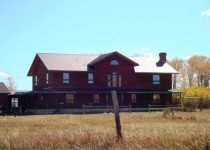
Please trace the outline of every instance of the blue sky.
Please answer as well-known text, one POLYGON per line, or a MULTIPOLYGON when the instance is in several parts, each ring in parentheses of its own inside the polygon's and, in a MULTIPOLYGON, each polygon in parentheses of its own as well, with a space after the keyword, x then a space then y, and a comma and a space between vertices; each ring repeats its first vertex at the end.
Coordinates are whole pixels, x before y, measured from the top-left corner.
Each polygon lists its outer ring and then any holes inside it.
POLYGON ((210 57, 210 0, 131 0, 41 0, 0 0, 0 82, 5 82, 7 74, 11 75, 15 80, 18 90, 31 90, 32 82, 30 77, 27 77, 27 73, 30 67, 36 53, 40 52, 53 53, 70 53, 93 54, 97 54, 109 52, 116 50, 125 55, 131 56, 136 54, 141 55, 149 54, 156 55, 162 51, 167 52, 169 58, 179 57, 184 58, 194 55, 206 55, 210 57))

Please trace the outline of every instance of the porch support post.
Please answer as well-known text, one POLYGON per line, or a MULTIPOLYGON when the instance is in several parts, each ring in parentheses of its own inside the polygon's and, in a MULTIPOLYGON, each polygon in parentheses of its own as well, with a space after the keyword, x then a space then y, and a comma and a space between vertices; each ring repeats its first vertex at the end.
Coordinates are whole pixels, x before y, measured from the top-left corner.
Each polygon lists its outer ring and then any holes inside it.
POLYGON ((122 92, 121 97, 122 101, 121 99, 122 106, 124 106, 124 96, 122 92))

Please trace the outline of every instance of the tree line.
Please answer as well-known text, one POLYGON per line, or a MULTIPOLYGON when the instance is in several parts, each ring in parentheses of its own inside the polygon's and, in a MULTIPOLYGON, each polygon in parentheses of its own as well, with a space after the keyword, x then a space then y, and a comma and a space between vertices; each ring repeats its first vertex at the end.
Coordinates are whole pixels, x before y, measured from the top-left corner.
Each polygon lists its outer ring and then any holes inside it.
POLYGON ((173 77, 173 88, 175 89, 178 87, 184 88, 195 87, 209 87, 210 73, 210 58, 206 56, 200 55, 193 55, 195 56, 191 56, 189 59, 173 58, 172 60, 168 60, 168 62, 173 68, 179 72, 179 74, 175 74, 173 77))

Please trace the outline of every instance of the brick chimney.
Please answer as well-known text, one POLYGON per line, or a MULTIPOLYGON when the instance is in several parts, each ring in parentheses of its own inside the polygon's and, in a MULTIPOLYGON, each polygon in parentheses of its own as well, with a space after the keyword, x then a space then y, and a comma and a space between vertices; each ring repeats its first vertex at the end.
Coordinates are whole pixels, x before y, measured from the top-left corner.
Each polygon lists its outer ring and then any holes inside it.
POLYGON ((167 53, 163 52, 160 52, 159 55, 159 61, 155 64, 159 67, 162 67, 166 61, 166 59, 167 53))
POLYGON ((159 53, 159 61, 162 62, 166 62, 166 58, 167 54, 168 53, 163 52, 159 53))

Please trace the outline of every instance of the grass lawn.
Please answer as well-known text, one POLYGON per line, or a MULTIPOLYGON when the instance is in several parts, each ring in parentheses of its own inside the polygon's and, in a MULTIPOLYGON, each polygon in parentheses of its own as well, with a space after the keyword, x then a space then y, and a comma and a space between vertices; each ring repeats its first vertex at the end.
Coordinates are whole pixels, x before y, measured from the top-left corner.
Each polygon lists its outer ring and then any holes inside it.
POLYGON ((107 114, 75 115, 66 114, 64 115, 48 115, 16 116, 18 117, 10 116, 4 116, 0 117, 0 148, 5 150, 10 149, 20 150, 41 149, 94 149, 98 150, 105 149, 126 149, 124 150, 133 149, 180 149, 184 150, 191 149, 210 149, 210 110, 202 110, 204 111, 190 112, 175 112, 174 116, 170 113, 166 114, 162 112, 156 112, 120 113, 121 123, 123 136, 123 140, 117 142, 114 118, 113 113, 107 114))

